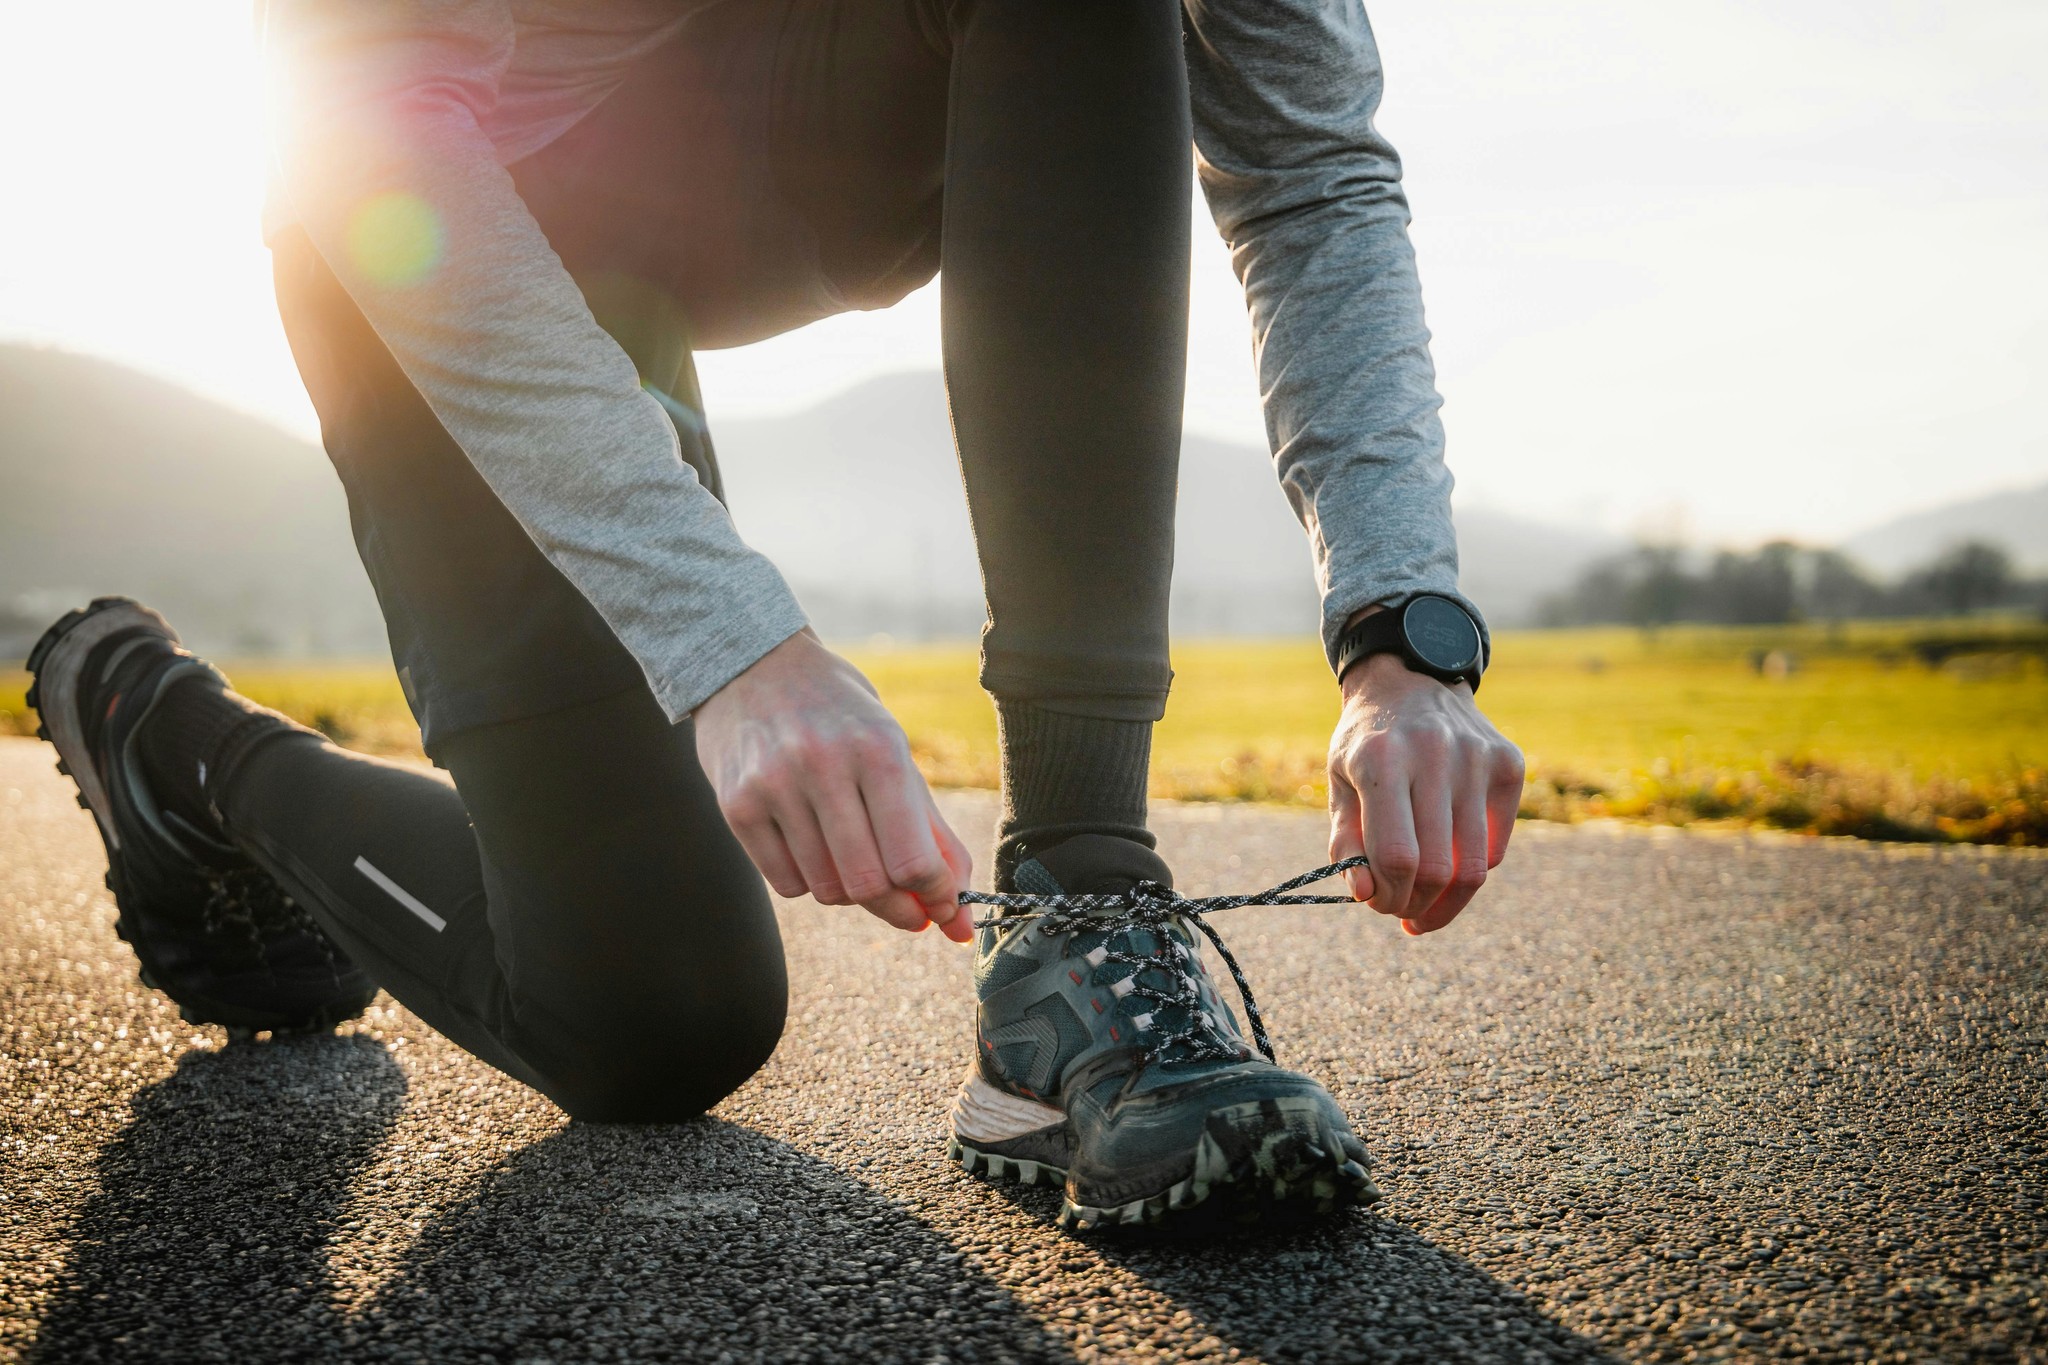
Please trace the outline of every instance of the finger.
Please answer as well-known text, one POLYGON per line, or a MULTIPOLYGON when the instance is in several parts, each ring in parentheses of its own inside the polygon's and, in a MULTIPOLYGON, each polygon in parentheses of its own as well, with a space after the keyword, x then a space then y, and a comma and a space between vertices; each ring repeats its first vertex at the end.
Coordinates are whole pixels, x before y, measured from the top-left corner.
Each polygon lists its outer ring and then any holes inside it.
POLYGON ((1451 880, 1435 904, 1404 926, 1417 933, 1429 933, 1450 923, 1472 900, 1485 882, 1488 866, 1488 840, 1487 775, 1479 761, 1468 764, 1451 795, 1453 826, 1452 841, 1454 868, 1451 880))
POLYGON ((1492 756, 1487 793, 1488 837, 1488 866, 1497 866, 1503 859, 1516 823, 1525 781, 1525 765, 1520 751, 1510 744, 1492 756))
POLYGON ((1403 915, 1405 920, 1420 921, 1434 909, 1451 882, 1455 867, 1452 777, 1441 764, 1432 763, 1420 768, 1412 780, 1411 805, 1417 852, 1416 869, 1403 915))
POLYGON ((834 780, 822 791, 813 793, 813 807, 832 861, 839 873, 846 900, 861 905, 892 926, 914 932, 923 930, 930 918, 912 894, 895 886, 889 876, 857 782, 834 780))
POLYGON ((930 927, 932 922, 927 907, 909 892, 893 888, 880 896, 859 902, 868 912, 891 926, 913 933, 919 933, 930 927))
POLYGON ((955 916, 959 887, 933 833, 923 781, 913 770, 907 773, 900 770, 863 773, 859 788, 883 870, 892 887, 907 892, 924 905, 932 922, 943 924, 955 916))
POLYGON ((758 818, 739 819, 728 815, 728 823, 750 859, 777 894, 792 899, 807 894, 808 884, 775 821, 764 813, 758 818))
POLYGON ((849 903, 839 873, 832 860, 824 836, 810 807, 799 799, 786 804, 779 803, 775 809, 773 822, 779 837, 789 851, 807 892, 821 904, 844 905, 849 903))
POLYGON ((929 817, 935 837, 954 874, 956 884, 963 889, 972 884, 973 870, 973 858, 968 849, 939 811, 935 803, 929 803, 929 817))
MULTIPOLYGON (((1329 859, 1334 864, 1364 854, 1363 805, 1356 790, 1340 770, 1333 767, 1329 774, 1329 792, 1331 823, 1329 859)), ((1362 901, 1370 898, 1375 888, 1370 867, 1352 869, 1343 874, 1353 898, 1362 901)))
POLYGON ((1418 863, 1418 851, 1407 777, 1400 765, 1383 765, 1388 771, 1363 777, 1354 769, 1353 780, 1364 800, 1364 840, 1366 853, 1371 865, 1374 894, 1369 903, 1381 914, 1400 915, 1406 910, 1418 863))
MULTIPOLYGON (((972 886, 973 864, 971 854, 945 820, 927 794, 929 821, 942 853, 953 871, 956 885, 963 889, 972 886)), ((940 927, 947 937, 958 943, 968 943, 973 940, 974 930, 969 907, 958 905, 956 897, 956 915, 940 927)))

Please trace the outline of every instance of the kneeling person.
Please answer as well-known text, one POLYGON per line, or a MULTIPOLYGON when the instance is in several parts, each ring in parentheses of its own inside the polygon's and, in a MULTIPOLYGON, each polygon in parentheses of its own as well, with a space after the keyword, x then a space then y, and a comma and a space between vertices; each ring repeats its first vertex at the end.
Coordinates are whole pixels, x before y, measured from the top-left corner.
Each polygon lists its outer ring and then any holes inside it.
MULTIPOLYGON (((1448 924, 1506 849, 1520 760, 1474 707, 1485 634, 1457 589, 1449 487, 1396 159, 1371 126, 1380 76, 1362 13, 1290 0, 922 0, 898 6, 650 0, 463 0, 440 7, 268 0, 265 39, 284 77, 268 232, 285 330, 315 405, 435 775, 348 753, 241 698, 139 603, 107 598, 53 626, 31 661, 45 727, 105 835, 122 925, 152 980, 194 1017, 242 1029, 323 1028, 354 1014, 380 985, 452 1040, 586 1119, 663 1122, 702 1113, 766 1061, 782 1030, 787 980, 767 886, 967 940, 969 863, 866 679, 818 642, 781 577, 734 532, 694 378, 692 347, 744 344, 845 308, 886 306, 943 268, 947 389, 990 611, 981 672, 1000 718, 1005 806, 993 866, 997 890, 1081 897, 1172 885, 1145 823, 1150 738, 1169 686, 1166 619, 1187 323, 1188 146, 1247 288, 1280 473, 1318 556, 1326 645, 1345 697, 1331 752, 1332 856, 1370 855, 1352 889, 1417 933, 1448 924)), ((1070 1224, 1323 1210, 1370 1196, 1359 1138, 1323 1087, 1251 1053, 1179 924, 999 920, 978 932, 976 1057, 954 1115, 954 1152, 972 1171, 1061 1179, 1070 1224)))

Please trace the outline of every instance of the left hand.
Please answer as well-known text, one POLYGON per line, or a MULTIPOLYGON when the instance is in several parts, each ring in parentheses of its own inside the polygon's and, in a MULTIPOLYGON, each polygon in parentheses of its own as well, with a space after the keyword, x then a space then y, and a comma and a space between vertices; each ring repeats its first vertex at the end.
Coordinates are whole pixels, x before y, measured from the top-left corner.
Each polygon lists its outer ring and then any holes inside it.
POLYGON ((1377 654, 1357 663, 1345 673, 1343 709, 1331 742, 1328 763, 1332 861, 1364 854, 1370 867, 1346 873, 1354 895, 1382 914, 1399 916, 1406 933, 1418 935, 1445 927, 1470 901, 1506 853, 1525 778, 1522 755, 1477 708, 1468 684, 1450 685, 1411 670, 1397 654, 1377 654))

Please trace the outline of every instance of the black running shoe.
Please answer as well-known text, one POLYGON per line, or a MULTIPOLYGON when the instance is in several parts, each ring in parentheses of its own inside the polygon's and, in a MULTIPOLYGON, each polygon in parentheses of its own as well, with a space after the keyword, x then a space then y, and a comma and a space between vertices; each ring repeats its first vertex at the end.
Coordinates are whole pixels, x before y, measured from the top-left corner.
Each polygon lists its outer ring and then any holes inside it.
POLYGON ((204 829, 155 801, 145 780, 137 733, 172 683, 199 675, 227 685, 212 666, 185 650, 161 615, 127 598, 106 597, 65 615, 38 641, 26 665, 34 678, 26 700, 40 713, 39 735, 58 749, 58 769, 78 784, 78 802, 95 816, 108 853, 107 885, 118 903, 117 932, 138 954, 142 982, 171 996, 187 1021, 224 1025, 233 1033, 322 1031, 365 1010, 377 989, 277 882, 239 850, 218 826, 204 829))

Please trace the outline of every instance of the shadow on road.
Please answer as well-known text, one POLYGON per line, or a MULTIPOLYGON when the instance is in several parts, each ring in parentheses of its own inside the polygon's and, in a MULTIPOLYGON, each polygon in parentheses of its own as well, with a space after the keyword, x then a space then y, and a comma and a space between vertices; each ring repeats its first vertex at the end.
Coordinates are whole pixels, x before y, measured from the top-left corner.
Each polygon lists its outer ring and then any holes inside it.
POLYGON ((676 1127, 645 1129, 575 1125, 514 1155, 476 1196, 449 1210, 420 1236, 357 1330, 390 1334, 430 1361, 464 1351, 501 1358, 717 1358, 728 1350, 738 1359, 1068 1360, 1066 1346, 1028 1317, 1004 1289, 967 1265, 950 1241, 868 1187, 796 1149, 730 1123, 703 1120, 676 1127))
POLYGON ((715 1359, 728 1350, 738 1359, 1071 1360, 1071 1352, 936 1232, 867 1186, 784 1144, 715 1119, 649 1129, 573 1125, 518 1151, 451 1197, 437 1166, 388 1143, 407 1092, 402 1072, 378 1043, 344 1036, 189 1053, 171 1077, 136 1094, 133 1121, 100 1157, 98 1188, 69 1231, 65 1274, 28 1358, 40 1365, 149 1360, 193 1361, 715 1359))
MULTIPOLYGON (((131 1123, 101 1154, 97 1189, 69 1229, 67 1267, 29 1358, 40 1365, 135 1361, 702 1359, 1070 1360, 1073 1352, 941 1234, 857 1179, 760 1133, 716 1120, 644 1129, 573 1124, 483 1170, 456 1160, 461 1115, 440 1117, 451 1151, 392 1141, 407 1092, 403 1073, 381 1044, 361 1037, 326 1037, 188 1053, 170 1078, 136 1093, 131 1123)), ((1202 1333, 1271 1361, 1599 1359, 1599 1347, 1545 1317, 1512 1288, 1390 1219, 1358 1212, 1316 1229, 1205 1244, 1098 1234, 1087 1245, 1189 1311, 1202 1333)), ((1057 1196, 1002 1186, 1034 1217, 1051 1221, 1057 1196)))
MULTIPOLYGON (((1548 1318, 1512 1286, 1407 1228, 1370 1210, 1354 1210, 1317 1227, 1249 1231, 1216 1239, 1196 1240, 1137 1230, 1093 1234, 1087 1243, 1108 1262, 1129 1272, 1187 1309, 1211 1335, 1251 1356, 1273 1361, 1338 1363, 1480 1361, 1606 1361, 1614 1359, 1600 1344, 1548 1318)), ((1049 1189, 994 1186, 1036 1217, 1055 1219, 1061 1198, 1049 1189)))
POLYGON ((29 1360, 49 1365, 124 1360, 282 1361, 317 1357, 330 1329, 328 1244, 355 1175, 375 1158, 398 1115, 406 1089, 402 1073, 382 1046, 364 1037, 324 1037, 186 1053, 171 1076, 133 1096, 131 1123, 99 1157, 98 1192, 85 1204, 69 1233, 66 1278, 41 1323, 29 1360))

